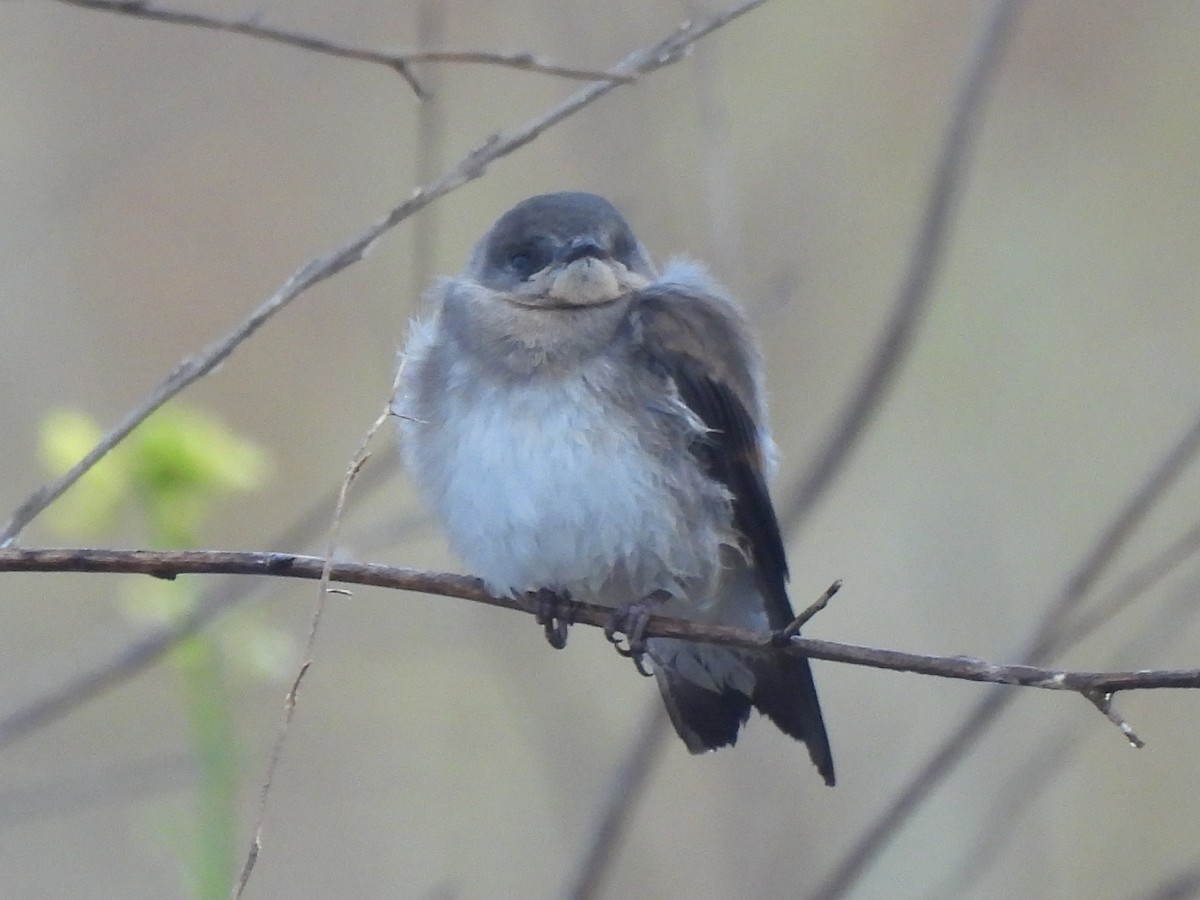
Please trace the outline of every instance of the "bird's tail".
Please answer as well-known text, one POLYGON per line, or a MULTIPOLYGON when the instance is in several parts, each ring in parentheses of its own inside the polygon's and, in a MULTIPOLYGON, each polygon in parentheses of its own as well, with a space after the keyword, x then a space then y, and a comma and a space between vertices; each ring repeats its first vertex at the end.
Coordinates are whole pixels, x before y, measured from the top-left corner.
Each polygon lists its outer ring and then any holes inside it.
POLYGON ((735 650, 667 639, 653 639, 648 643, 657 681, 673 725, 691 752, 699 753, 734 744, 752 706, 772 720, 784 733, 806 744, 810 756, 827 785, 833 785, 835 780, 831 751, 808 658, 782 654, 768 658, 735 650))
POLYGON ((834 786, 835 777, 831 750, 819 703, 809 660, 805 656, 777 655, 757 663, 757 679, 751 700, 754 706, 786 734, 806 744, 810 757, 827 785, 834 786))

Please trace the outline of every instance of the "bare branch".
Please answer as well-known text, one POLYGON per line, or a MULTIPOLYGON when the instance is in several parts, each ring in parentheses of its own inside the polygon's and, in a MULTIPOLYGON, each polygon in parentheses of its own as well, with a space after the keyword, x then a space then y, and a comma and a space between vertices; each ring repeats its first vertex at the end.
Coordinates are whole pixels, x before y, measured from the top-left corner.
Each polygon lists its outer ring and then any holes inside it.
MULTIPOLYGON (((1034 666, 1074 645, 1079 637, 1065 626, 1069 616, 1079 606, 1135 530, 1200 451, 1200 417, 1196 418, 1180 440, 1176 443, 1114 517, 1085 558, 1065 582, 1021 656, 1034 666)), ((916 774, 866 830, 835 868, 827 882, 813 895, 813 900, 834 900, 844 896, 888 842, 933 791, 962 761, 1013 698, 1011 692, 994 692, 983 698, 954 732, 944 740, 916 774)))
MULTIPOLYGON (((330 562, 321 558, 280 553, 199 550, 169 551, 64 548, 13 548, 0 551, 0 571, 41 572, 101 572, 136 573, 171 579, 183 574, 239 574, 320 580, 326 564, 332 581, 407 590, 469 600, 531 615, 518 600, 490 595, 477 578, 454 574, 435 573, 369 563, 330 562)), ((1200 688, 1200 669, 1111 672, 1072 672, 1025 665, 1002 665, 966 656, 940 657, 797 637, 780 646, 774 635, 728 626, 708 625, 673 618, 650 616, 644 636, 676 638, 767 653, 793 653, 816 659, 963 680, 1021 686, 1060 691, 1112 693, 1129 689, 1200 688)), ((611 608, 572 601, 565 604, 572 622, 599 627, 607 625, 612 615, 611 608)))
POLYGON ((818 599, 796 616, 777 636, 777 640, 788 640, 799 635, 800 631, 813 617, 824 609, 835 594, 841 590, 842 582, 840 578, 831 584, 818 599))
POLYGON ((184 10, 173 9, 145 0, 55 0, 61 3, 86 9, 120 14, 178 25, 185 25, 243 35, 335 57, 382 65, 399 73, 420 99, 428 96, 424 87, 411 70, 412 64, 428 62, 458 63, 492 65, 577 80, 603 80, 625 83, 635 80, 635 74, 591 69, 554 62, 527 51, 509 53, 477 50, 449 50, 383 51, 347 45, 320 36, 264 25, 258 15, 239 18, 225 18, 184 10))
POLYGON ((64 4, 97 11, 115 13, 179 25, 186 25, 238 34, 338 57, 382 64, 397 71, 406 81, 419 98, 424 96, 423 87, 408 68, 408 59, 339 44, 320 37, 262 25, 257 15, 239 19, 225 19, 184 10, 175 10, 143 0, 55 0, 64 4))
MULTIPOLYGON (((1200 415, 1159 463, 1127 503, 1087 556, 1068 579, 1056 604, 1048 610, 1038 628, 1037 636, 1026 655, 1032 662, 1039 662, 1070 647, 1095 626, 1091 617, 1084 618, 1079 629, 1071 627, 1070 615, 1076 610, 1131 535, 1200 452, 1200 415)), ((1186 555, 1194 545, 1195 534, 1190 532, 1160 556, 1159 567, 1147 569, 1145 577, 1151 578, 1171 561, 1186 555)), ((1100 615, 1111 615, 1108 605, 1099 610, 1100 615)))
MULTIPOLYGON (((0 749, 65 716, 85 703, 149 667, 175 646, 211 623, 223 614, 249 598, 265 582, 226 578, 205 592, 184 616, 149 631, 106 660, 56 686, 0 719, 0 749)), ((296 546, 306 544, 328 524, 331 509, 336 505, 339 489, 320 498, 290 526, 274 537, 268 546, 296 546)), ((382 463, 367 468, 357 482, 356 500, 382 486, 399 468, 398 458, 390 453, 382 463)))
MULTIPOLYGON (((991 867, 1011 840, 1026 806, 1045 795, 1046 786, 1054 781, 1083 746, 1079 732, 1065 733, 1064 726, 1057 725, 1054 732, 1039 740, 1036 749, 1026 759, 1014 764, 1006 782, 994 792, 985 826, 975 837, 973 847, 962 854, 958 869, 925 895, 930 900, 970 896, 976 884, 991 867)), ((1182 538, 1122 579, 1093 609, 1111 614, 1138 599, 1200 549, 1200 525, 1195 525, 1182 538)), ((1158 610, 1151 621, 1142 625, 1134 636, 1124 642, 1120 657, 1129 658, 1162 653, 1186 633, 1186 626, 1200 610, 1194 590, 1185 587, 1178 592, 1175 600, 1158 610)), ((1086 619, 1081 617, 1073 628, 1072 643, 1082 640, 1103 620, 1090 615, 1086 619)))
POLYGON ((1076 645, 1112 619, 1200 550, 1200 522, 1197 522, 1170 545, 1124 578, 1100 599, 1069 621, 1062 621, 1058 627, 1065 645, 1076 645))
MULTIPOLYGON (((384 233, 446 194, 482 176, 492 162, 523 147, 548 130, 622 84, 612 79, 593 83, 514 131, 492 136, 437 179, 415 190, 410 198, 331 253, 306 262, 287 281, 229 333, 193 357, 184 360, 69 471, 34 494, 20 506, 0 533, 0 547, 11 546, 25 527, 148 416, 195 381, 212 371, 258 328, 305 291, 363 258, 384 233)), ((766 0, 745 0, 729 9, 699 21, 683 25, 658 43, 632 53, 613 70, 634 79, 678 61, 691 45, 713 31, 761 5, 766 0)))
POLYGON ((980 831, 970 848, 959 854, 956 868, 925 894, 925 900, 955 900, 973 895, 972 890, 1003 852, 1028 805, 1047 794, 1055 778, 1059 776, 1073 753, 1081 743, 1070 736, 1061 733, 1041 739, 1032 753, 1011 768, 1019 775, 1008 779, 1002 788, 990 795, 987 805, 987 827, 980 831))
POLYGON ((1090 702, 1121 731, 1131 745, 1137 749, 1142 749, 1145 745, 1125 719, 1115 709, 1112 704, 1112 694, 1106 692, 1089 689, 1082 691, 1083 696, 1090 702))
MULTIPOLYGON (((729 125, 729 106, 720 89, 723 76, 722 62, 714 47, 700 47, 690 70, 700 131, 705 139, 699 142, 703 158, 704 192, 714 261, 732 288, 743 284, 741 240, 733 176, 733 156, 729 125)), ((624 762, 602 793, 604 800, 600 820, 595 822, 580 852, 565 896, 577 900, 587 900, 602 893, 608 870, 616 858, 616 851, 638 799, 635 794, 652 776, 652 770, 660 756, 653 750, 668 739, 669 731, 664 725, 662 704, 653 696, 642 720, 643 725, 623 752, 624 762)), ((705 0, 686 0, 688 15, 701 16, 706 8, 705 0)))
POLYGON ((126 804, 134 804, 155 796, 193 786, 196 780, 195 758, 185 751, 172 751, 165 754, 142 754, 112 762, 93 760, 83 771, 57 772, 48 780, 37 784, 13 783, 0 790, 0 832, 49 817, 92 809, 108 810, 126 804))
POLYGON ((779 505, 781 520, 790 533, 801 525, 844 465, 891 385, 915 337, 915 333, 932 294, 932 286, 939 267, 982 108, 1018 12, 1021 0, 995 0, 967 63, 935 167, 916 238, 891 316, 856 390, 793 494, 779 505))
POLYGON ((262 848, 262 836, 270 794, 274 783, 274 777, 281 760, 295 710, 301 683, 313 663, 316 640, 325 607, 339 534, 350 489, 368 458, 368 446, 390 414, 392 397, 399 386, 403 368, 401 367, 395 376, 389 398, 383 409, 365 433, 353 457, 340 488, 331 523, 325 562, 322 567, 317 600, 312 614, 299 669, 285 697, 283 712, 269 758, 260 794, 252 840, 241 870, 231 891, 231 900, 239 900, 243 894, 262 848))
POLYGON ((581 860, 569 886, 563 893, 564 900, 580 900, 597 895, 634 808, 669 733, 667 716, 660 700, 656 696, 647 708, 644 720, 638 724, 632 749, 626 753, 618 770, 603 793, 605 800, 603 809, 586 844, 587 851, 581 860))
MULTIPOLYGON (((441 80, 439 71, 420 69, 420 76, 432 90, 417 111, 417 127, 412 151, 416 179, 420 184, 430 181, 444 165, 444 150, 447 127, 445 100, 440 91, 441 80)), ((434 260, 439 238, 439 219, 437 206, 431 206, 424 211, 411 230, 410 297, 420 298, 416 314, 420 319, 426 315, 426 294, 433 279, 434 260)), ((445 7, 441 0, 422 0, 417 7, 417 31, 420 48, 426 49, 442 42, 444 27, 445 7)))
POLYGON ((556 76, 574 80, 601 81, 610 81, 618 83, 630 83, 636 79, 635 75, 614 70, 589 69, 555 62, 527 51, 511 52, 504 53, 495 51, 430 49, 404 52, 393 55, 391 59, 399 63, 439 62, 492 65, 556 76))
POLYGON ((1138 895, 1138 900, 1188 900, 1200 895, 1200 863, 1196 863, 1186 869, 1175 873, 1166 880, 1155 886, 1150 892, 1138 895))

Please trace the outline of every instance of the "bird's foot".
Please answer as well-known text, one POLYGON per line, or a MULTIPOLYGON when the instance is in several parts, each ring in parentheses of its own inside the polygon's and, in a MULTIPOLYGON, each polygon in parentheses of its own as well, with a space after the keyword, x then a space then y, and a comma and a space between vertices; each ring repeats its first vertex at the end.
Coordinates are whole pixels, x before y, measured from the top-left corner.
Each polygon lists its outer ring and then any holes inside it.
POLYGON ((533 605, 536 622, 543 627, 545 636, 549 644, 556 649, 562 649, 566 646, 569 626, 573 621, 573 614, 569 604, 570 599, 567 593, 544 588, 526 595, 533 605))
POLYGON ((671 595, 666 591, 657 591, 644 598, 617 607, 604 627, 605 636, 614 646, 619 654, 633 660, 635 666, 639 673, 647 677, 653 674, 645 665, 646 644, 644 634, 648 622, 655 609, 671 595))

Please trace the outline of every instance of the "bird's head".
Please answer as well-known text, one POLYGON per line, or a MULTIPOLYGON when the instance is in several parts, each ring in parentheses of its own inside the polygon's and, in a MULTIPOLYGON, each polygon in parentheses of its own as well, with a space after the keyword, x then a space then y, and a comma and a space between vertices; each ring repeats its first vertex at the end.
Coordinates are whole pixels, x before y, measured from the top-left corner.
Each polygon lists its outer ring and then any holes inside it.
POLYGON ((647 254, 620 213, 605 198, 582 192, 564 192, 539 195, 525 200, 503 215, 476 246, 467 273, 482 286, 504 297, 507 302, 534 309, 557 310, 579 310, 611 303, 646 285, 655 275, 647 254))

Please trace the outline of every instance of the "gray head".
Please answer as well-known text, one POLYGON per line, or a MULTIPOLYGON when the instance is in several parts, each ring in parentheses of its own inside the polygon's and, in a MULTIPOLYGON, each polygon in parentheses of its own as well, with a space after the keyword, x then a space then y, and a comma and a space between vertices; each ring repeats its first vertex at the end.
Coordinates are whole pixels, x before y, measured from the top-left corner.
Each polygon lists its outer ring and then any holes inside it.
POLYGON ((475 247, 467 272, 478 283, 494 291, 505 293, 515 302, 544 308, 588 306, 610 302, 655 276, 648 255, 617 208, 600 196, 581 192, 558 192, 529 197, 504 214, 475 247))

